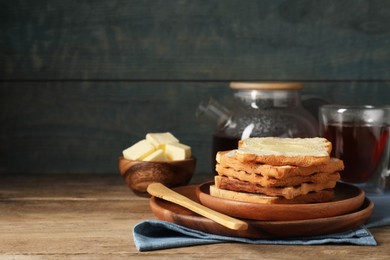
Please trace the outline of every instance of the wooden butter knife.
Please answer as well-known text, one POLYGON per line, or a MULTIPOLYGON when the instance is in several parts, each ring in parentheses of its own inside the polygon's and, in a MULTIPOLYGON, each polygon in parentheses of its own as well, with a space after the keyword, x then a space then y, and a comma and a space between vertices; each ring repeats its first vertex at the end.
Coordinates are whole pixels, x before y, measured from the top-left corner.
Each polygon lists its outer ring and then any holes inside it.
POLYGON ((234 230, 247 230, 248 224, 242 220, 236 219, 206 207, 178 193, 160 183, 150 183, 147 188, 147 192, 153 196, 166 200, 184 207, 198 214, 214 221, 224 226, 234 230))

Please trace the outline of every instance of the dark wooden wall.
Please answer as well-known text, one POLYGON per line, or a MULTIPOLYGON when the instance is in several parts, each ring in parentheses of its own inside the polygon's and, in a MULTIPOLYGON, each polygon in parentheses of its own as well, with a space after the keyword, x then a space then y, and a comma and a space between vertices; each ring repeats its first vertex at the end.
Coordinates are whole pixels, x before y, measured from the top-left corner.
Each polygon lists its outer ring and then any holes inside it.
POLYGON ((207 174, 211 166, 210 151, 212 126, 204 124, 195 118, 195 110, 200 101, 210 96, 224 100, 230 97, 229 82, 238 80, 277 81, 303 81, 306 86, 301 94, 321 97, 331 103, 390 105, 390 0, 342 0, 338 1, 302 0, 247 1, 217 0, 147 0, 77 1, 39 0, 33 1, 5 0, 0 2, 0 173, 97 173, 118 174, 117 159, 123 149, 153 131, 171 131, 183 142, 191 145, 199 162, 197 172, 207 174))

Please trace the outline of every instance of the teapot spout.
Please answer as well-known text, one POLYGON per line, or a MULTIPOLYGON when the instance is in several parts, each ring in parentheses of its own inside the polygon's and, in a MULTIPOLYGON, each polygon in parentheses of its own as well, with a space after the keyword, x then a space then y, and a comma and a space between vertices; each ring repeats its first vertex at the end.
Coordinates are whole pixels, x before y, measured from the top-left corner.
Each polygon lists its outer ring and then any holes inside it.
POLYGON ((217 127, 222 127, 226 125, 230 120, 232 116, 232 112, 213 98, 209 98, 209 100, 202 101, 199 105, 197 110, 196 113, 196 117, 200 119, 200 118, 204 118, 212 122, 217 124, 217 127))

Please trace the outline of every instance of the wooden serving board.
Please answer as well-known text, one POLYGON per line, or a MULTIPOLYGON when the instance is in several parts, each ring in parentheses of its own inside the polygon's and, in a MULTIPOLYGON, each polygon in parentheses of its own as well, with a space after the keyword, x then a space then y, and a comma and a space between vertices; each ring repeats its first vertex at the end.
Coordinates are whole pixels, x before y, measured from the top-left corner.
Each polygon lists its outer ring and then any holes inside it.
MULTIPOLYGON (((213 234, 261 239, 266 238, 279 238, 296 237, 322 235, 345 231, 359 226, 365 223, 371 215, 374 207, 373 203, 366 198, 362 206, 357 211, 339 216, 330 217, 305 220, 283 221, 270 221, 248 220, 249 228, 243 231, 237 231, 229 229, 215 222, 190 211, 180 206, 156 197, 151 197, 150 202, 150 206, 154 214, 158 219, 171 222, 177 224, 193 229, 213 234)), ((197 186, 192 185, 179 187, 173 190, 195 201, 199 202, 196 192, 197 186)))

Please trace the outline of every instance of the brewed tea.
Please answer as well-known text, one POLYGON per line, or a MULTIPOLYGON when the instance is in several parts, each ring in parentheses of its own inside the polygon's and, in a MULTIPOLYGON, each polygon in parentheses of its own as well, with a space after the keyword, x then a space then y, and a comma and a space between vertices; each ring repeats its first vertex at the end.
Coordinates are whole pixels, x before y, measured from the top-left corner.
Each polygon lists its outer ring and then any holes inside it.
POLYGON ((383 169, 383 160, 386 160, 383 155, 386 151, 387 140, 389 137, 389 130, 387 126, 378 126, 362 125, 358 126, 354 125, 345 125, 331 124, 324 127, 324 137, 332 142, 332 152, 331 156, 338 158, 344 161, 345 169, 340 173, 342 180, 353 183, 362 183, 369 180, 380 171, 383 169))
POLYGON ((219 134, 215 134, 214 136, 213 134, 213 141, 212 158, 212 162, 213 172, 216 173, 215 170, 216 160, 215 160, 217 152, 220 151, 225 151, 230 150, 237 149, 238 145, 239 138, 235 138, 227 137, 223 135, 219 134))

